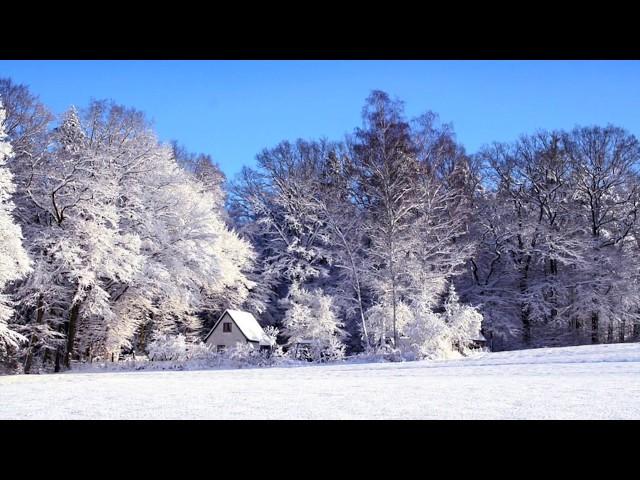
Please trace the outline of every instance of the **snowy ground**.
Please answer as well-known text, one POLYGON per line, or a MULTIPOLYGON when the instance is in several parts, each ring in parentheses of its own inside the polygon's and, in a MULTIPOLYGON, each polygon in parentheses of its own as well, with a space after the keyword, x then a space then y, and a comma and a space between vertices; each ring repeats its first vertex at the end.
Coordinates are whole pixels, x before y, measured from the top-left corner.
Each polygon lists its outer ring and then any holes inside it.
POLYGON ((481 354, 475 358, 438 362, 377 363, 231 370, 111 372, 0 377, 0 419, 376 419, 640 419, 640 343, 541 349, 481 354))

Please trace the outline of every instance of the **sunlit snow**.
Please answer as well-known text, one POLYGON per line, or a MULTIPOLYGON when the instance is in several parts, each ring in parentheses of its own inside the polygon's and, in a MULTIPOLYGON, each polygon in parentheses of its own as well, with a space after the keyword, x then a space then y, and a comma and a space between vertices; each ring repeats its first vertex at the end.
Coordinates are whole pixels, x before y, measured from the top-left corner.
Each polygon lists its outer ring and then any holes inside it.
POLYGON ((0 377, 0 419, 381 419, 640 419, 640 343, 553 348, 482 354, 461 360, 394 363, 348 363, 292 367, 183 371, 148 371, 15 376, 0 377))

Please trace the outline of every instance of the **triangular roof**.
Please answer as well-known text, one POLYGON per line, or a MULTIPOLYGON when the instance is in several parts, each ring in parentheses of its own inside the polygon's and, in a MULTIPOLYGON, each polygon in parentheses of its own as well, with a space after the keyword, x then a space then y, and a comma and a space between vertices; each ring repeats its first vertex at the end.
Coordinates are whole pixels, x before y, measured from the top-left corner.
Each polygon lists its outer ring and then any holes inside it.
POLYGON ((204 340, 206 341, 208 338, 217 327, 226 314, 230 316, 247 340, 253 342, 257 342, 261 345, 272 345, 273 341, 267 336, 255 318, 251 313, 243 311, 226 309, 207 335, 204 340))
POLYGON ((473 340, 476 341, 484 341, 486 342, 487 340, 484 335, 480 332, 478 332, 478 333, 473 340))

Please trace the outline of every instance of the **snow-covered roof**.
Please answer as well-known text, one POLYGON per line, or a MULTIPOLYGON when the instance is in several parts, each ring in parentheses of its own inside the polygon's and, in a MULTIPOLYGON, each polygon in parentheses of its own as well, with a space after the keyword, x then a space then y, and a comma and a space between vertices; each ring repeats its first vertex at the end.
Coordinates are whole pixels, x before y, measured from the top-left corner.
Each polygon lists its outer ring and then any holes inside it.
POLYGON ((480 332, 478 332, 478 333, 473 340, 476 341, 487 341, 483 334, 480 332))
MULTIPOLYGON (((247 340, 254 342, 259 342, 260 345, 270 346, 274 343, 265 333, 253 315, 248 312, 229 309, 225 311, 234 321, 247 340)), ((223 314, 207 336, 208 337, 213 332, 224 316, 224 312, 223 314)))

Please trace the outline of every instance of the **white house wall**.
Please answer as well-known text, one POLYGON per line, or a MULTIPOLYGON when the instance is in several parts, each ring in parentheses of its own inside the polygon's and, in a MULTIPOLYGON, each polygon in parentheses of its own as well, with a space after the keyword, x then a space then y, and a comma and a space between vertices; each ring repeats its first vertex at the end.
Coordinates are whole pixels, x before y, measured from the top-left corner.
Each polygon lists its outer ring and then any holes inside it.
POLYGON ((216 345, 225 345, 227 349, 233 346, 237 343, 247 343, 246 337, 242 333, 239 328, 227 312, 225 314, 221 321, 217 324, 215 329, 207 339, 206 344, 211 346, 212 349, 216 350, 216 345), (223 332, 223 323, 230 322, 232 325, 232 332, 223 332))

